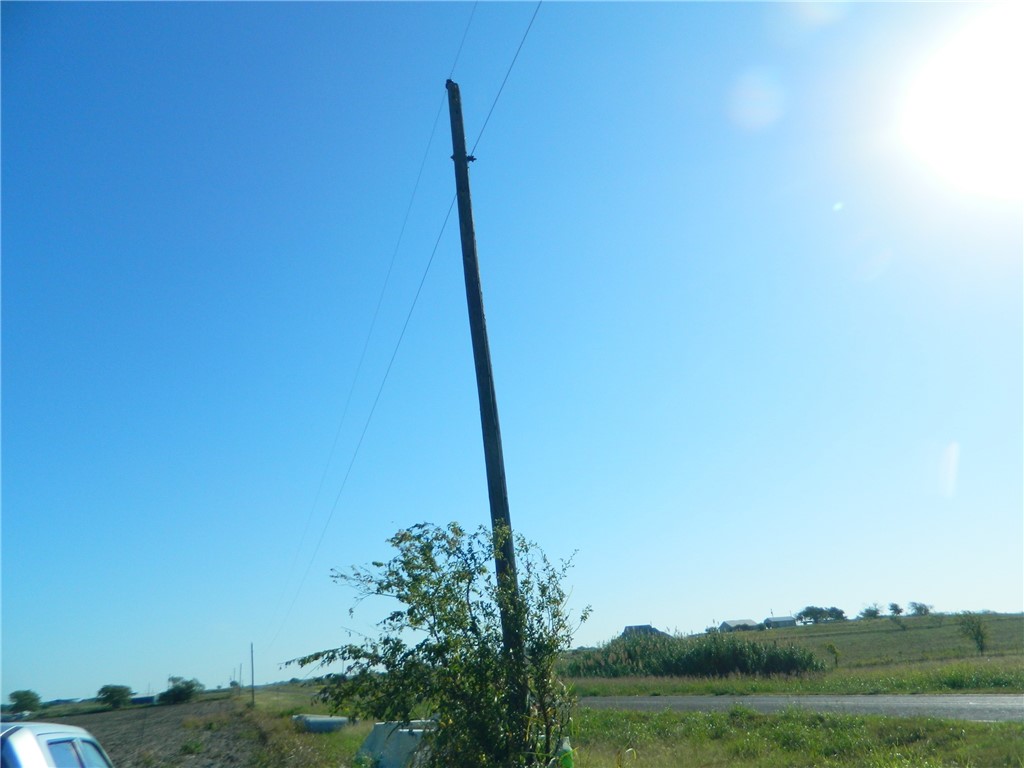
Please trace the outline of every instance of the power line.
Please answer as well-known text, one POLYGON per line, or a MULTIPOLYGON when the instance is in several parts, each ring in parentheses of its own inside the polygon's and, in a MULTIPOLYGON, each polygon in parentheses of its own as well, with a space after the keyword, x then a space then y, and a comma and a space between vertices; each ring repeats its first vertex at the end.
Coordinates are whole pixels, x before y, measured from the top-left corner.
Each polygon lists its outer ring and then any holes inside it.
MULTIPOLYGON (((453 75, 462 51, 467 35, 478 5, 478 1, 473 3, 473 6, 465 30, 449 74, 449 80, 453 75)), ((442 103, 443 105, 444 100, 443 98, 442 103)))
MULTIPOLYGON (((425 152, 421 162, 395 247, 392 253, 385 279, 378 297, 369 328, 363 343, 356 369, 350 384, 340 420, 336 429, 327 460, 322 471, 313 502, 284 584, 290 580, 297 564, 299 555, 305 543, 316 507, 319 502, 329 469, 333 461, 342 430, 346 423, 356 385, 360 378, 371 338, 376 327, 384 297, 389 285, 397 255, 401 246, 425 166, 435 134, 444 100, 436 112, 425 152)), ((272 645, 280 631, 280 627, 274 637, 268 645, 272 645)))
POLYGON ((493 112, 496 106, 521 50, 532 27, 543 0, 539 0, 536 6, 518 47, 506 72, 502 82, 489 110, 472 149, 469 154, 473 155, 481 139, 493 112))
MULTIPOLYGON (((453 196, 439 231, 429 258, 421 276, 420 281, 384 374, 369 412, 364 423, 344 476, 320 535, 298 587, 277 631, 270 645, 276 640, 292 611, 303 588, 324 540, 348 481, 381 396, 424 285, 425 281, 435 257, 457 197, 453 196)), ((514 66, 532 27, 543 0, 539 0, 505 74, 470 153, 474 152, 480 141, 500 98, 514 66)), ((451 70, 453 74, 467 36, 469 28, 476 10, 477 3, 475 2, 472 10, 451 70)), ((427 149, 428 154, 435 132, 441 107, 435 117, 427 149)), ((382 290, 371 326, 371 334, 377 318, 384 290, 382 290)), ((426 153, 417 176, 416 186, 413 193, 414 198, 426 160, 426 153)), ((399 244, 412 206, 411 199, 399 239, 399 244)), ((357 377, 362 364, 369 338, 368 334, 357 372, 357 377)), ((390 265, 385 283, 385 289, 391 273, 390 265)), ((341 430, 340 424, 335 438, 335 446, 341 430)), ((398 244, 392 257, 392 267, 398 248, 398 244)), ((304 542, 309 522, 307 519, 307 529, 303 535, 302 542, 304 542)), ((344 412, 348 412, 348 401, 344 412)), ((318 489, 317 499, 321 490, 318 489)), ((334 449, 332 444, 332 459, 334 449)), ((321 477, 321 487, 324 482, 321 477)), ((349 401, 352 391, 350 388, 349 401)), ((325 467, 324 477, 327 471, 325 467)), ((444 103, 442 98, 442 109, 444 103)))
MULTIPOLYGON (((348 391, 343 409, 319 483, 297 547, 284 582, 286 586, 293 574, 303 547, 331 465, 333 461, 343 427, 346 422, 355 388, 362 372, 370 340, 375 330, 381 308, 410 217, 443 108, 447 97, 442 94, 432 125, 424 153, 422 157, 400 230, 376 304, 368 331, 363 343, 359 359, 348 391)), ((479 2, 474 2, 450 70, 453 74, 460 57, 479 2)), ((290 607, 268 646, 273 646, 291 611, 290 607)), ((288 586, 284 587, 274 612, 276 615, 288 586)))
POLYGON ((429 258, 423 272, 416 292, 381 382, 368 415, 367 416, 347 469, 315 548, 310 558, 298 588, 282 622, 282 626, 290 614, 307 579, 334 516, 371 421, 377 406, 422 290, 424 283, 437 251, 451 214, 455 201, 453 196, 429 258))

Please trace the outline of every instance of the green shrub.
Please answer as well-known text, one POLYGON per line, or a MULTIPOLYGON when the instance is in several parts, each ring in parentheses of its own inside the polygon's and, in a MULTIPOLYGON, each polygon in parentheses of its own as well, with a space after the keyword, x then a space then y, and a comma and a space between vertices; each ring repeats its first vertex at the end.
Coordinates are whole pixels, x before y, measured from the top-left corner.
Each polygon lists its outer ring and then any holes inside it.
POLYGON ((989 633, 987 625, 983 620, 981 616, 974 613, 966 612, 959 615, 957 622, 960 633, 974 643, 980 655, 986 650, 989 638, 989 633))
POLYGON ((129 686, 109 684, 100 688, 97 694, 97 699, 107 706, 114 709, 126 706, 130 703, 133 692, 129 686))
POLYGON ((16 690, 9 695, 11 702, 11 709, 16 712, 29 711, 35 711, 42 708, 41 700, 38 694, 31 690, 16 690))
POLYGON ((494 536, 482 528, 470 534, 454 523, 444 528, 424 524, 400 531, 389 540, 397 552, 392 560, 334 575, 337 580, 354 588, 361 598, 386 595, 402 604, 379 623, 379 637, 314 653, 296 661, 302 665, 340 662, 346 665, 345 673, 326 677, 319 697, 333 708, 387 720, 406 721, 421 712, 435 715, 437 726, 425 736, 430 748, 429 766, 473 765, 478 768, 516 764, 548 765, 569 727, 573 695, 554 675, 559 655, 570 646, 573 626, 566 608, 566 594, 561 585, 570 564, 554 567, 534 545, 517 536, 514 541, 519 583, 517 591, 494 577, 491 566, 510 533, 506 530, 494 536), (513 649, 505 650, 503 617, 507 613, 518 621, 522 639, 522 657, 513 649), (527 688, 521 701, 513 692, 524 682, 527 688))
POLYGON ((158 703, 165 704, 174 704, 183 703, 192 700, 196 695, 204 690, 204 685, 195 679, 187 680, 180 677, 173 677, 169 679, 170 687, 158 696, 158 703))

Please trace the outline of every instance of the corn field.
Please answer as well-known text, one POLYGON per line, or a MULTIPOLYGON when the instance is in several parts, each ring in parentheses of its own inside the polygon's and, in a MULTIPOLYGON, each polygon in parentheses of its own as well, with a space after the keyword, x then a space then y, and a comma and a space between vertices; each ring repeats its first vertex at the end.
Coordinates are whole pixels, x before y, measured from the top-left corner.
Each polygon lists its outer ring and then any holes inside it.
POLYGON ((810 651, 796 646, 747 639, 737 635, 713 633, 692 638, 647 635, 616 638, 599 648, 574 651, 563 659, 562 674, 571 677, 677 676, 723 677, 735 674, 768 676, 775 675, 794 675, 825 670, 825 664, 810 651))

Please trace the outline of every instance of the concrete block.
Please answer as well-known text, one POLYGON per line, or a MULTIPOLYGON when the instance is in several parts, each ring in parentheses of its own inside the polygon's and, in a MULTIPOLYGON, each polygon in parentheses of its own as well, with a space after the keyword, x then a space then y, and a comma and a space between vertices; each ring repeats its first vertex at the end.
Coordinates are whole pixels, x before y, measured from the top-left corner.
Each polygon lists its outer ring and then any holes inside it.
POLYGON ((337 731, 348 725, 350 721, 348 717, 329 716, 305 714, 301 714, 292 716, 292 720, 298 727, 307 732, 314 733, 325 733, 337 731))
POLYGON ((357 757, 369 761, 373 768, 414 768, 421 764, 426 752, 422 745, 424 732, 432 729, 436 725, 432 720, 417 720, 406 723, 394 722, 376 723, 357 753, 357 757))

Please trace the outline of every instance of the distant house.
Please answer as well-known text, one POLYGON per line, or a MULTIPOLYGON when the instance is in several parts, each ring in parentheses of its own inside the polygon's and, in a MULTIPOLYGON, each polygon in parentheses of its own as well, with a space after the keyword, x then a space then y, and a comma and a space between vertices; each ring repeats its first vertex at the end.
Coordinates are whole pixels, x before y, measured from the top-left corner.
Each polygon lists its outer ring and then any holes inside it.
POLYGON ((669 634, 657 629, 651 625, 633 625, 631 626, 626 626, 621 637, 626 638, 636 636, 658 636, 669 637, 669 634))
POLYGON ((748 619, 741 619, 739 620, 730 620, 722 622, 719 627, 719 631, 724 633, 727 632, 757 630, 760 626, 758 623, 748 619))
POLYGON ((765 627, 771 629, 771 628, 794 627, 797 625, 797 621, 794 617, 788 616, 781 617, 774 617, 766 618, 763 623, 765 627))

